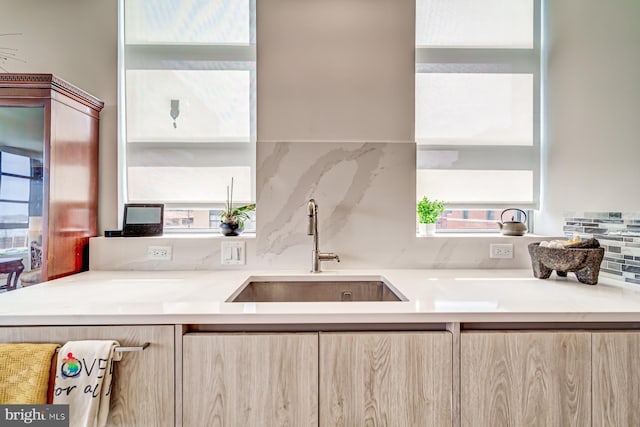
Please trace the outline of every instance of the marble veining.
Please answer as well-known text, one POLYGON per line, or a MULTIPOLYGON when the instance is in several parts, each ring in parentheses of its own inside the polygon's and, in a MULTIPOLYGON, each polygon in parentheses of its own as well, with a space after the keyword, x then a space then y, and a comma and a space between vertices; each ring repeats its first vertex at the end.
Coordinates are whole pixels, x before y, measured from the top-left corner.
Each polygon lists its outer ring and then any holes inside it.
MULTIPOLYGON (((387 238, 384 243, 374 237, 377 232, 384 232, 389 226, 390 215, 399 215, 393 208, 399 206, 412 206, 415 190, 415 171, 406 169, 406 163, 415 162, 415 143, 345 143, 323 142, 319 143, 259 142, 258 149, 257 205, 259 209, 257 255, 270 265, 294 258, 299 259, 300 246, 307 246, 309 239, 306 235, 306 204, 309 198, 315 198, 319 206, 320 249, 335 251, 349 248, 349 242, 360 241, 364 250, 391 243, 391 250, 403 247, 387 238)), ((409 208, 398 218, 395 227, 404 229, 407 236, 414 232, 413 209, 409 208)))

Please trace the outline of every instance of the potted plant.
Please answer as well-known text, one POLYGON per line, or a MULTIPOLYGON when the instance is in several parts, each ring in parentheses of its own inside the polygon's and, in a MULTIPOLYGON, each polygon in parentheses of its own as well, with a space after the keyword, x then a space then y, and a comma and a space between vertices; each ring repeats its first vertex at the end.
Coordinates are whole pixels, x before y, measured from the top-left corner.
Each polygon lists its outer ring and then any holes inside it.
POLYGON ((423 235, 432 236, 435 234, 435 229, 436 223, 439 217, 444 211, 445 207, 443 201, 434 200, 430 200, 426 197, 424 197, 417 203, 417 207, 416 211, 418 215, 419 229, 419 233, 422 237, 423 235))
POLYGON ((233 207, 233 179, 232 177, 230 186, 227 186, 227 198, 225 206, 220 216, 220 230, 223 235, 228 236, 238 236, 244 229, 244 224, 245 220, 249 219, 249 212, 255 210, 255 204, 250 204, 237 207, 233 207))

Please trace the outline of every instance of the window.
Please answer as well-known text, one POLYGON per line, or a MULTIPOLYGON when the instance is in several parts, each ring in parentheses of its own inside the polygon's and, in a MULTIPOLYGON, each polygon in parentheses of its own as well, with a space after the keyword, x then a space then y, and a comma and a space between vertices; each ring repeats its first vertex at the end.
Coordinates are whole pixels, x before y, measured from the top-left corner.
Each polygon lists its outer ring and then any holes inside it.
POLYGON ((444 200, 448 210, 437 224, 440 230, 497 230, 495 223, 502 209, 509 207, 536 209, 539 200, 540 92, 540 0, 417 0, 416 19, 416 73, 415 136, 417 143, 417 197, 444 200))
POLYGON ((35 176, 41 173, 41 163, 27 156, 14 154, 4 151, 0 151, 0 250, 27 247, 30 217, 41 215, 40 209, 42 204, 41 197, 41 177, 35 176))
MULTIPOLYGON (((124 105, 121 114, 121 149, 122 203, 165 203, 165 230, 198 231, 217 229, 217 212, 225 203, 227 186, 234 177, 234 203, 255 203, 256 98, 255 0, 120 0, 121 22, 120 43, 122 55, 120 105, 124 105)), ((247 231, 255 231, 255 221, 245 225, 247 231)))

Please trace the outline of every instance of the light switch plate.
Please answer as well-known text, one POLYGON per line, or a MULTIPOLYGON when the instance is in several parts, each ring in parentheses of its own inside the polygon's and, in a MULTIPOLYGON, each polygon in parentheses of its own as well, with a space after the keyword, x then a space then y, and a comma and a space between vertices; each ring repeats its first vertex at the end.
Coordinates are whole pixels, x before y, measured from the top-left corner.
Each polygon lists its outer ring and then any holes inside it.
POLYGON ((221 241, 221 265, 245 265, 245 241, 221 241))

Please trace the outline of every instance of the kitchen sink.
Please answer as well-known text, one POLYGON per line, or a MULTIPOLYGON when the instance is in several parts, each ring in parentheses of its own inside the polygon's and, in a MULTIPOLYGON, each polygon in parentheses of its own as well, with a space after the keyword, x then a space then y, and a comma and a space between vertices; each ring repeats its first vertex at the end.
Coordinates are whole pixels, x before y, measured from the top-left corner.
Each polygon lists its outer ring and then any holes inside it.
POLYGON ((250 277, 226 302, 352 302, 379 301, 408 301, 405 297, 390 284, 385 278, 380 276, 370 277, 334 276, 330 277, 306 276, 283 276, 279 277, 250 277))

